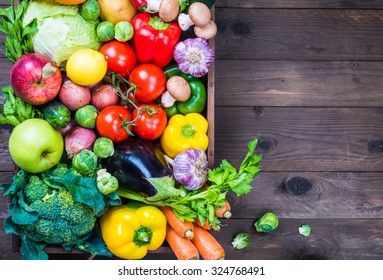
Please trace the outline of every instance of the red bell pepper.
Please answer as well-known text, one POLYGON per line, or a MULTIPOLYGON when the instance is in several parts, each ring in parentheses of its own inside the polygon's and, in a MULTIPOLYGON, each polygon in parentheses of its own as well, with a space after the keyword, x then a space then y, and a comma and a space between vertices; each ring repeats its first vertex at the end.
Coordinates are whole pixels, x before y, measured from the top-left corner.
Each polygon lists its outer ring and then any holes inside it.
POLYGON ((132 4, 136 7, 137 10, 142 11, 146 11, 147 5, 147 0, 131 0, 132 4))
POLYGON ((177 22, 165 23, 159 18, 157 14, 152 14, 145 12, 139 12, 133 19, 131 23, 133 27, 134 33, 132 40, 132 43, 136 53, 138 63, 151 63, 155 64, 161 68, 163 68, 171 62, 173 58, 173 52, 176 45, 179 41, 182 31, 177 22))

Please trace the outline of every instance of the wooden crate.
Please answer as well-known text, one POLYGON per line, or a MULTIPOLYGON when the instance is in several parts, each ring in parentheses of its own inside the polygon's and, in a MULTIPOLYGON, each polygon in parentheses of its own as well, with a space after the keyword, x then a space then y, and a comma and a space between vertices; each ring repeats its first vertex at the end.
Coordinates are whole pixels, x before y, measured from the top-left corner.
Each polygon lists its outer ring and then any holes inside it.
MULTIPOLYGON (((208 146, 207 153, 209 168, 214 168, 214 116, 215 86, 215 61, 211 64, 207 77, 206 87, 207 93, 207 104, 206 117, 208 121, 208 133, 209 141, 208 146)), ((93 256, 89 253, 78 249, 74 249, 70 252, 66 251, 60 246, 49 245, 44 250, 48 255, 52 255, 58 258, 65 258, 80 259, 93 258, 93 256)), ((162 247, 155 251, 148 253, 147 258, 153 258, 157 259, 163 256, 167 255, 166 259, 170 259, 169 258, 168 254, 173 255, 170 247, 166 243, 162 247)), ((13 252, 19 252, 20 244, 20 238, 14 234, 12 237, 12 248, 13 252)), ((215 52, 215 38, 209 40, 209 44, 215 52)), ((215 10, 213 6, 211 9, 213 19, 215 19, 215 10)), ((18 170, 15 165, 14 172, 16 174, 18 170)))

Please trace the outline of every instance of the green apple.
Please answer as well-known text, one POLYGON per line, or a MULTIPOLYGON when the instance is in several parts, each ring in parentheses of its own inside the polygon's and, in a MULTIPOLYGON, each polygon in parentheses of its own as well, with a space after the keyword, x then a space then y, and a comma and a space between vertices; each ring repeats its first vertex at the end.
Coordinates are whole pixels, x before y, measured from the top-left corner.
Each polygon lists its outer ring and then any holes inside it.
POLYGON ((12 132, 9 139, 9 150, 14 163, 21 168, 21 169, 31 173, 39 173, 48 170, 59 162, 64 150, 64 143, 63 138, 59 132, 45 120, 41 119, 28 119, 15 127, 12 132))

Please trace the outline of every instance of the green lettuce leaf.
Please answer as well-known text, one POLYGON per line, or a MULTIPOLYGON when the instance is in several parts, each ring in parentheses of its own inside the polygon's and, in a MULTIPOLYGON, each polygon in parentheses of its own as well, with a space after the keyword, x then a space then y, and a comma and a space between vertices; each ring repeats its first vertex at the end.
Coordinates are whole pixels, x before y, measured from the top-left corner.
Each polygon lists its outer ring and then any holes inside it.
POLYGON ((78 5, 60 5, 50 0, 40 1, 32 1, 28 7, 23 18, 23 24, 24 26, 35 19, 37 20, 37 31, 32 37, 33 46, 35 51, 46 55, 52 59, 59 65, 60 65, 69 58, 71 54, 80 49, 88 48, 98 50, 102 44, 98 39, 96 32, 97 21, 87 21, 80 15, 78 5))

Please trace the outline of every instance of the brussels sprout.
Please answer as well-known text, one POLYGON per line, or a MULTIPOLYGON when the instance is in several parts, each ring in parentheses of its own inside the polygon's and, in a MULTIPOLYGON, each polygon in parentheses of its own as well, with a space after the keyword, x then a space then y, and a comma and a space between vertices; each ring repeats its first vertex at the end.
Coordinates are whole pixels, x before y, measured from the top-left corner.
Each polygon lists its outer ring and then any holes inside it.
POLYGON ((100 169, 97 173, 97 187, 100 192, 105 195, 107 195, 117 190, 117 189, 119 185, 117 178, 113 176, 108 172, 104 169, 100 169))
POLYGON ((255 227, 257 232, 263 232, 267 233, 275 230, 278 226, 279 222, 277 217, 274 213, 270 212, 266 212, 254 225, 255 227))
POLYGON ((299 234, 303 235, 304 236, 310 236, 311 234, 311 228, 308 224, 304 224, 302 225, 298 228, 299 234))
POLYGON ((97 0, 87 0, 87 1, 80 5, 80 13, 83 18, 87 20, 97 20, 100 15, 100 8, 99 4, 97 0))
POLYGON ((100 41, 105 42, 109 41, 113 39, 115 35, 115 28, 112 22, 106 21, 102 21, 97 25, 96 32, 97 36, 100 41))
POLYGON ((101 138, 97 138, 93 146, 93 151, 96 155, 97 157, 102 158, 106 158, 112 156, 114 153, 114 145, 112 140, 108 138, 104 137, 99 137, 101 138))
POLYGON ((238 233, 233 240, 231 244, 232 244, 234 248, 238 249, 242 249, 250 245, 252 241, 250 235, 247 233, 238 233))
POLYGON ((82 107, 77 110, 76 110, 74 118, 77 123, 81 126, 85 128, 89 128, 91 129, 95 127, 96 117, 97 119, 98 114, 98 110, 92 105, 87 105, 83 107, 82 107))
POLYGON ((125 21, 121 21, 115 25, 114 29, 115 34, 114 38, 119 41, 124 42, 125 42, 131 39, 132 38, 134 33, 132 24, 129 22, 125 21))
POLYGON ((85 149, 79 153, 74 156, 72 160, 72 165, 77 172, 84 176, 92 176, 96 171, 98 163, 98 158, 92 151, 85 149))

